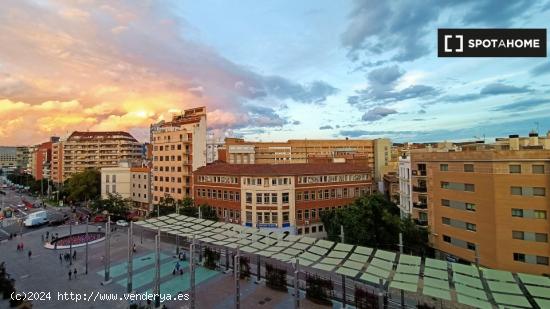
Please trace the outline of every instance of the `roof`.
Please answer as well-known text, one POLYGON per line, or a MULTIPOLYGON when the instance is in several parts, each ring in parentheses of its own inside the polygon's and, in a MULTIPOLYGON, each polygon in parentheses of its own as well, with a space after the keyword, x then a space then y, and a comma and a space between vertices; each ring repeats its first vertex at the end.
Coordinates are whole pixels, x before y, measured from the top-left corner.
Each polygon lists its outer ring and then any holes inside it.
POLYGON ((96 131, 88 132, 78 131, 74 131, 68 138, 67 140, 72 141, 70 140, 90 139, 103 138, 107 139, 111 138, 115 139, 130 139, 136 142, 138 141, 129 133, 122 131, 96 131))
POLYGON ((481 308, 535 308, 534 302, 541 308, 548 308, 550 291, 550 279, 542 276, 490 269, 398 253, 367 247, 316 239, 308 237, 246 227, 240 225, 213 221, 173 214, 134 223, 139 227, 163 232, 173 236, 178 235, 188 240, 192 238, 211 247, 224 248, 232 251, 239 247, 240 253, 252 259, 259 255, 268 263, 274 261, 294 265, 298 259, 301 271, 332 278, 337 274, 345 275, 344 280, 350 280, 376 288, 381 281, 389 292, 402 290, 412 294, 419 302, 428 300, 440 302, 442 308, 454 308, 458 304, 481 308))
POLYGON ((239 164, 217 163, 213 163, 195 170, 195 174, 200 175, 220 175, 243 176, 281 176, 304 175, 332 174, 353 173, 367 173, 372 170, 365 165, 352 163, 307 163, 285 164, 239 164))

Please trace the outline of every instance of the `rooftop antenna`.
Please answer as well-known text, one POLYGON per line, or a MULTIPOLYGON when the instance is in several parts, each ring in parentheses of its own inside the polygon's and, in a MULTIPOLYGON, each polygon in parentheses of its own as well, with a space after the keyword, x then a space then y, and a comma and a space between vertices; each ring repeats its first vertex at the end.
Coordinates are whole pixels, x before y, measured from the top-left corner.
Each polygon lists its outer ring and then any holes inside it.
POLYGON ((540 132, 539 131, 539 122, 537 121, 533 123, 536 125, 536 133, 540 132))

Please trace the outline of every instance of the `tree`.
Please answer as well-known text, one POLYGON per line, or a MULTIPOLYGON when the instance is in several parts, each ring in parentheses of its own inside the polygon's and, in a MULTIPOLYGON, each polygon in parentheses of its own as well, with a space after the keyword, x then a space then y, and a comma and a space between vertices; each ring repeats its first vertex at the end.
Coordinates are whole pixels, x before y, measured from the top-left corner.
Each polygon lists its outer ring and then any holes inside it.
POLYGON ((194 207, 194 203, 193 199, 189 197, 185 197, 181 202, 180 200, 180 205, 179 214, 186 216, 193 217, 198 217, 198 211, 196 207, 194 207))
POLYGON ((199 206, 201 213, 202 220, 203 219, 216 221, 220 220, 219 219, 217 215, 216 210, 212 207, 206 204, 202 204, 204 205, 199 206))
POLYGON ((92 207, 96 212, 100 213, 105 211, 109 213, 114 219, 122 219, 126 218, 131 206, 131 200, 122 198, 122 195, 118 194, 108 194, 107 199, 96 200, 92 205, 92 207))
POLYGON ((428 231, 417 226, 408 218, 402 220, 397 212, 395 212, 396 206, 381 195, 376 194, 368 196, 357 198, 352 204, 347 207, 334 211, 323 212, 321 218, 328 236, 329 240, 340 241, 341 226, 343 226, 344 232, 345 243, 396 250, 399 239, 399 232, 403 233, 405 248, 410 250, 415 253, 424 254, 427 252, 428 244, 428 231))
POLYGON ((81 201, 94 200, 100 197, 101 191, 100 187, 101 185, 101 173, 96 169, 89 168, 81 172, 75 174, 69 179, 64 183, 64 194, 70 201, 74 201, 76 202, 81 201))

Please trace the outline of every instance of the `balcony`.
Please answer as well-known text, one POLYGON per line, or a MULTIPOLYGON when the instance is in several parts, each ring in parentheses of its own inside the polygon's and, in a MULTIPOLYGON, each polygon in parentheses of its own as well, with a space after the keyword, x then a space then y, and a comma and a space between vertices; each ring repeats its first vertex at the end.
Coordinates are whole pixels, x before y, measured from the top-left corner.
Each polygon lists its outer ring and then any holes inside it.
POLYGON ((428 226, 428 222, 427 220, 415 219, 414 220, 415 224, 422 227, 426 227, 428 226))
POLYGON ((413 186, 413 192, 415 192, 426 193, 427 191, 427 187, 421 186, 413 186))
POLYGON ((416 203, 413 203, 413 207, 415 208, 422 209, 427 209, 427 203, 418 202, 414 202, 416 203))
POLYGON ((427 174, 426 170, 413 170, 411 174, 413 175, 411 176, 426 176, 427 174))

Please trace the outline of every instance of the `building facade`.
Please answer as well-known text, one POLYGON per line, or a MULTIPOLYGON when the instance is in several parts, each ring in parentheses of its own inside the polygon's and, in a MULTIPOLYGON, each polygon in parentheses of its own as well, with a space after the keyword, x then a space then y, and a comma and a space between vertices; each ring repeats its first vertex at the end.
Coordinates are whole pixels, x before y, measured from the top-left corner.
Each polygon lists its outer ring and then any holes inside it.
POLYGON ((400 213, 402 218, 406 217, 411 216, 412 212, 413 205, 412 200, 412 185, 411 181, 412 177, 411 161, 410 156, 402 155, 399 159, 398 177, 399 179, 399 201, 398 206, 400 209, 400 213))
POLYGON ((421 188, 423 192, 414 192, 425 196, 426 208, 433 246, 445 257, 473 262, 479 261, 480 265, 517 272, 540 274, 550 274, 549 258, 550 250, 548 239, 550 232, 550 223, 548 216, 550 209, 550 150, 527 148, 517 150, 502 150, 488 149, 453 152, 412 153, 413 175, 416 171, 418 181, 422 180, 422 173, 427 176, 423 183, 412 183, 413 187, 421 188))
POLYGON ((4 173, 10 173, 16 170, 17 166, 17 151, 16 147, 2 146, 0 146, 0 170, 1 168, 4 173))
POLYGON ((373 170, 375 182, 382 182, 383 176, 391 162, 392 146, 390 139, 358 140, 347 139, 335 140, 289 140, 285 142, 253 142, 238 138, 225 138, 225 147, 220 150, 222 152, 226 162, 233 164, 270 164, 344 162, 364 164, 373 170))
POLYGON ((130 191, 134 209, 138 211, 140 216, 144 216, 148 214, 151 210, 152 203, 152 199, 151 174, 151 168, 147 166, 140 167, 130 167, 131 186, 130 191))
POLYGON ((182 200, 186 197, 193 197, 192 188, 193 183, 192 174, 198 168, 206 165, 206 133, 207 129, 206 118, 206 107, 200 107, 186 110, 181 115, 174 115, 170 122, 161 122, 151 126, 151 141, 153 148, 152 152, 153 160, 153 203, 156 204, 162 201, 165 197, 169 196, 177 200, 182 200))
POLYGON ((132 195, 131 188, 131 164, 128 162, 119 162, 117 167, 107 167, 101 168, 101 195, 102 199, 107 199, 110 194, 116 194, 120 195, 123 199, 130 199, 132 195))
POLYGON ((88 168, 117 167, 120 161, 134 160, 139 161, 142 159, 142 145, 130 133, 119 131, 85 132, 74 131, 67 139, 59 141, 52 145, 52 180, 57 183, 61 183, 76 173, 81 172, 88 168))
POLYGON ((257 164, 238 164, 214 163, 198 169, 194 176, 195 180, 194 193, 196 205, 206 204, 215 208, 221 220, 246 226, 284 231, 294 234, 306 234, 313 237, 322 237, 326 235, 319 217, 323 211, 345 207, 357 197, 372 193, 374 189, 372 170, 360 164, 340 163, 257 164))
POLYGON ((106 167, 101 169, 101 197, 106 200, 110 194, 118 194, 123 198, 132 201, 132 211, 139 216, 145 216, 151 211, 151 202, 152 198, 151 191, 151 169, 145 163, 140 166, 135 166, 135 162, 122 161, 115 167, 106 167))

